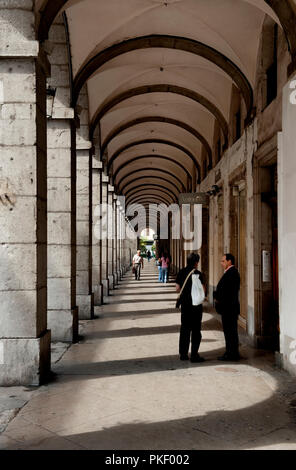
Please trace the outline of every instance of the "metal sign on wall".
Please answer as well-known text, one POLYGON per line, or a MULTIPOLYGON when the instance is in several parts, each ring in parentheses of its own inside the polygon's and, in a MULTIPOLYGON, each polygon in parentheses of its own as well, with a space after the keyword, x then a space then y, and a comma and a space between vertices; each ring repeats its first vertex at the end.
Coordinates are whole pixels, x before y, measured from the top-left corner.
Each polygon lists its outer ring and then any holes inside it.
POLYGON ((209 196, 205 193, 181 193, 179 196, 179 204, 201 204, 204 206, 208 206, 209 204, 209 196))

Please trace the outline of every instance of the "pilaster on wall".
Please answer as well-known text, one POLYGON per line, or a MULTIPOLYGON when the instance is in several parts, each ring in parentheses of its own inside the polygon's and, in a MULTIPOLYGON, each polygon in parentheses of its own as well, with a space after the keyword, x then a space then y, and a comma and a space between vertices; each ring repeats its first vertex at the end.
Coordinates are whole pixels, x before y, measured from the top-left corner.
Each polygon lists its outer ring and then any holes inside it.
POLYGON ((0 158, 0 259, 0 386, 23 385, 38 385, 46 380, 50 371, 50 333, 47 329, 47 259, 46 250, 47 236, 46 207, 46 78, 50 72, 50 67, 46 57, 35 38, 34 26, 33 1, 29 0, 18 9, 19 2, 0 2, 0 143, 1 147, 0 158))
POLYGON ((47 111, 49 118, 47 124, 48 152, 48 323, 52 333, 52 340, 57 341, 66 341, 71 342, 76 340, 78 335, 78 310, 76 306, 76 131, 74 123, 74 110, 69 107, 70 99, 70 91, 68 75, 68 61, 66 40, 63 22, 58 18, 51 29, 49 38, 52 42, 53 49, 49 59, 52 65, 52 72, 49 85, 56 90, 54 98, 48 96, 47 111))

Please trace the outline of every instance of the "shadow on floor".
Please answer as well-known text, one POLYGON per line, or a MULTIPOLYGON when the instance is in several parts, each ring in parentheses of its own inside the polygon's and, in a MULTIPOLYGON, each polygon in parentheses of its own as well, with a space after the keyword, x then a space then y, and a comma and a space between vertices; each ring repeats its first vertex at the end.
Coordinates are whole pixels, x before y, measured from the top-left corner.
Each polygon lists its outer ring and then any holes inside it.
MULTIPOLYGON (((142 336, 146 336, 162 334, 166 334, 179 333, 180 329, 180 325, 170 325, 168 326, 152 327, 150 326, 146 328, 135 327, 131 328, 116 330, 110 330, 108 331, 104 330, 99 332, 94 332, 88 333, 87 338, 79 343, 86 343, 90 340, 91 341, 95 339, 117 338, 128 337, 137 336, 135 337, 142 336)), ((203 342, 215 342, 217 339, 204 339, 203 342)))

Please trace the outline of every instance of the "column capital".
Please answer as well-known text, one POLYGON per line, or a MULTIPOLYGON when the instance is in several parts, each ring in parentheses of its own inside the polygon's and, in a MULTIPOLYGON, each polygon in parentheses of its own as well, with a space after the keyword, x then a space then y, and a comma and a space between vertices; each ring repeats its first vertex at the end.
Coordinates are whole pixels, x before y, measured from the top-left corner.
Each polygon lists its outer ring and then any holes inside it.
POLYGON ((102 177, 102 183, 109 183, 109 176, 107 176, 103 174, 102 177))
POLYGON ((114 186, 113 186, 109 184, 108 187, 108 192, 114 192, 114 186))
POLYGON ((78 137, 76 144, 76 149, 79 150, 90 150, 92 147, 93 146, 91 141, 81 140, 78 137))
MULTIPOLYGON (((54 108, 53 111, 51 118, 53 120, 70 120, 74 119, 74 108, 62 107, 60 108, 54 108)), ((48 103, 50 103, 50 99, 48 97, 47 102, 48 103)))
POLYGON ((103 166, 103 163, 102 162, 97 160, 95 157, 92 157, 92 167, 93 171, 94 169, 98 170, 102 170, 103 166))

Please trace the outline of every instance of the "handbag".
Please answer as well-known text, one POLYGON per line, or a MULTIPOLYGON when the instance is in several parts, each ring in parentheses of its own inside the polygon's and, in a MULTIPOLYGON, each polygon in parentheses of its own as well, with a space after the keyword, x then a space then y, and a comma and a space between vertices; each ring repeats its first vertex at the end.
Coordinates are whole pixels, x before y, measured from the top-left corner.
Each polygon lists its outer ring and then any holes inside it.
POLYGON ((180 301, 183 290, 188 280, 191 275, 195 271, 195 267, 188 275, 185 280, 183 284, 180 292, 177 298, 176 303, 176 308, 179 308, 181 304, 181 301, 180 301))
POLYGON ((202 304, 205 298, 205 294, 204 289, 200 280, 198 274, 193 274, 192 277, 192 290, 191 288, 192 304, 193 306, 197 306, 202 304))
POLYGON ((135 274, 136 270, 135 266, 133 266, 132 269, 132 273, 135 274))

